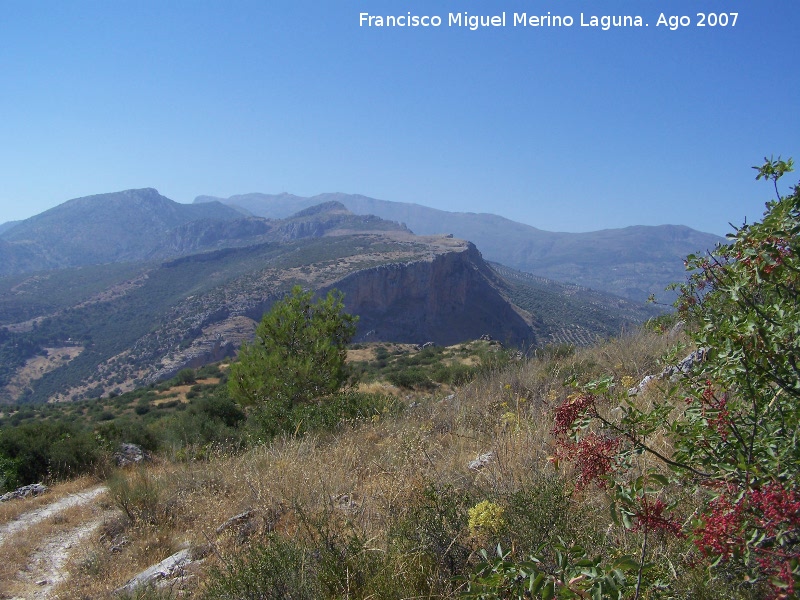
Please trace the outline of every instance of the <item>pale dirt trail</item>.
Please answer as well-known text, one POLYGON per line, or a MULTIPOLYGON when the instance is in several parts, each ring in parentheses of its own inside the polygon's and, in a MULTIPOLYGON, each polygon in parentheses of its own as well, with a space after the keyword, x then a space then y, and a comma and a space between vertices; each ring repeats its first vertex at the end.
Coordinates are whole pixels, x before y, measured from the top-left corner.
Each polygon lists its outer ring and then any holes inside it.
MULTIPOLYGON (((47 600, 51 597, 52 590, 69 576, 64 569, 71 553, 99 527, 107 516, 109 511, 93 511, 93 518, 65 531, 56 532, 37 541, 34 552, 28 556, 26 564, 21 565, 14 582, 0 582, 0 589, 7 583, 13 587, 13 596, 6 595, 0 591, 0 598, 47 600)), ((0 526, 0 545, 12 543, 19 536, 25 536, 28 529, 72 507, 88 505, 108 490, 103 486, 97 486, 86 490, 66 496, 52 503, 20 515, 17 519, 0 526)))

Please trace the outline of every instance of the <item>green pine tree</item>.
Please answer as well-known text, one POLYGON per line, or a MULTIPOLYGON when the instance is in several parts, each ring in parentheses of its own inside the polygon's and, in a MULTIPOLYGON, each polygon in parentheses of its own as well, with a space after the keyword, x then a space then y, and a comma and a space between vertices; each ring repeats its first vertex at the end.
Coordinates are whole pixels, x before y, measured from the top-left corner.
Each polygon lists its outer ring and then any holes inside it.
POLYGON ((258 325, 253 343, 242 345, 238 361, 230 366, 229 389, 232 397, 241 404, 261 406, 266 403, 276 403, 289 410, 297 405, 338 391, 346 381, 349 374, 345 361, 347 344, 355 334, 357 318, 344 312, 341 292, 334 291, 312 304, 313 291, 304 292, 300 286, 295 286, 290 295, 275 304, 258 325))

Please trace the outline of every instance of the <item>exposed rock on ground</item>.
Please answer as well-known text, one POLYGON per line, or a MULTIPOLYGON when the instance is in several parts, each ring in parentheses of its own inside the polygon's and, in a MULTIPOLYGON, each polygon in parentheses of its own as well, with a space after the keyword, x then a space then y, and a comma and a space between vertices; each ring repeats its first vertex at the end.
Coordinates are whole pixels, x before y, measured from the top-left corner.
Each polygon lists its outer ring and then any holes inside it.
POLYGON ((141 464, 140 463, 147 459, 147 454, 142 448, 137 445, 129 443, 123 443, 122 442, 113 456, 117 466, 124 467, 141 464))
POLYGON ((468 468, 476 471, 484 468, 494 459, 495 455, 494 451, 490 451, 480 455, 475 459, 469 463, 468 468))
POLYGON ((648 375, 641 380, 637 385, 628 390, 628 396, 634 396, 644 391, 653 380, 660 379, 673 378, 679 375, 687 375, 695 365, 704 361, 708 352, 708 348, 699 348, 691 353, 683 359, 676 365, 668 365, 657 375, 648 375))
POLYGON ((15 499, 20 499, 40 495, 46 492, 49 488, 41 483, 37 483, 24 486, 0 496, 0 502, 4 502, 15 499))
POLYGON ((134 593, 138 589, 153 585, 159 586, 160 583, 169 585, 168 581, 184 575, 188 567, 198 562, 192 559, 191 549, 183 549, 138 574, 130 580, 123 586, 115 591, 119 594, 126 593, 134 593))

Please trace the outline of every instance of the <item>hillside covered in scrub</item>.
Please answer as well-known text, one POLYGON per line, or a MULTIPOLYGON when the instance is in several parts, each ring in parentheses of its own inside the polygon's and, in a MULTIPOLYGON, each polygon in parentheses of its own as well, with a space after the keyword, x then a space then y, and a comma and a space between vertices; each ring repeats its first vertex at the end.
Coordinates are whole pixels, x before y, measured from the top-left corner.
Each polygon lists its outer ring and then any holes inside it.
MULTIPOLYGON (((0 581, 13 595, 70 598, 459 598, 678 598, 795 599, 800 579, 800 469, 797 354, 800 188, 781 198, 777 184, 793 163, 767 159, 758 176, 774 183, 777 198, 769 202, 762 221, 744 226, 711 253, 686 257, 693 274, 680 287, 678 314, 660 317, 624 335, 588 346, 548 345, 525 355, 490 337, 449 345, 353 341, 357 328, 338 291, 319 296, 298 286, 272 305, 235 361, 179 371, 173 378, 110 397, 67 404, 8 408, 0 424, 0 473, 4 489, 44 478, 51 483, 83 475, 34 499, 0 505, 0 581)), ((497 289, 512 290, 527 278, 509 271, 497 289)))
POLYGON ((398 223, 352 213, 334 201, 311 207, 282 220, 239 218, 226 207, 204 204, 199 209, 176 204, 149 189, 75 200, 6 231, 18 247, 45 248, 44 255, 64 257, 56 269, 10 275, 0 279, 0 402, 40 403, 104 397, 172 377, 184 368, 195 368, 234 356, 242 342, 251 338, 260 316, 297 284, 323 295, 334 287, 344 292, 347 310, 359 317, 356 340, 448 345, 487 336, 523 350, 551 343, 586 343, 619 333, 624 326, 640 323, 659 312, 654 308, 604 293, 544 280, 519 276, 486 263, 474 244, 448 236, 416 236, 398 223), (71 228, 76 235, 67 248, 60 242, 71 228), (125 219, 139 224, 127 228, 125 219))
MULTIPOLYGON (((248 588, 270 597, 333 598, 348 595, 360 598, 457 597, 463 588, 453 577, 466 574, 474 565, 481 547, 498 541, 523 555, 560 536, 576 541, 602 539, 608 526, 607 507, 598 495, 588 506, 570 497, 569 484, 574 474, 553 467, 549 415, 554 402, 570 392, 562 386, 565 376, 587 381, 602 372, 613 372, 620 386, 662 369, 659 356, 682 338, 645 331, 604 345, 575 351, 566 348, 528 360, 516 359, 491 342, 418 350, 404 345, 358 344, 351 351, 351 364, 360 375, 362 393, 302 408, 277 430, 228 400, 224 384, 226 369, 209 368, 115 398, 19 410, 3 418, 0 452, 36 431, 52 440, 68 430, 76 445, 55 449, 63 457, 80 453, 82 430, 106 440, 106 445, 83 457, 109 489, 100 506, 111 511, 63 568, 72 575, 70 583, 53 589, 59 598, 107 597, 139 572, 188 546, 196 563, 181 582, 174 581, 145 597, 240 598, 248 588), (141 444, 152 453, 151 463, 117 472, 101 457, 123 439, 141 444), (469 510, 486 499, 504 508, 495 530, 476 527, 469 510)), ((25 589, 8 566, 0 574, 6 590, 25 589)), ((684 572, 680 585, 690 589, 703 581, 702 571, 684 572)), ((636 542, 623 537, 612 541, 622 549, 636 542)))
MULTIPOLYGON (((118 440, 134 440, 152 451, 151 461, 137 468, 116 471, 95 454, 93 472, 109 488, 94 510, 72 517, 59 527, 80 527, 83 520, 105 515, 63 566, 69 582, 53 586, 53 598, 109 597, 142 570, 188 548, 183 566, 153 588, 133 590, 116 597, 139 598, 272 598, 458 598, 466 591, 464 578, 481 560, 480 550, 501 546, 519 558, 564 543, 603 548, 607 556, 633 555, 641 549, 642 533, 610 530, 609 505, 603 490, 575 488, 580 471, 554 462, 553 407, 573 393, 563 380, 589 381, 608 374, 623 389, 663 369, 662 355, 688 346, 682 335, 645 330, 596 347, 546 352, 524 362, 503 356, 487 342, 462 347, 419 350, 396 345, 358 346, 351 351, 367 397, 346 396, 302 409, 277 431, 231 403, 218 383, 226 370, 209 369, 117 398, 21 411, 3 419, 21 435, 35 427, 50 436, 71 424, 76 442, 81 422, 107 440, 109 454, 118 440)), ((692 557, 692 543, 677 538, 657 537, 650 541, 648 556, 675 597, 753 598, 730 573, 712 581, 692 557)), ((30 589, 15 573, 21 563, 11 561, 0 570, 5 590, 30 589)), ((646 406, 657 399, 669 381, 655 382, 642 399, 646 406)), ((11 548, 0 540, 0 554, 11 548)), ((45 529, 42 539, 57 533, 45 529)))

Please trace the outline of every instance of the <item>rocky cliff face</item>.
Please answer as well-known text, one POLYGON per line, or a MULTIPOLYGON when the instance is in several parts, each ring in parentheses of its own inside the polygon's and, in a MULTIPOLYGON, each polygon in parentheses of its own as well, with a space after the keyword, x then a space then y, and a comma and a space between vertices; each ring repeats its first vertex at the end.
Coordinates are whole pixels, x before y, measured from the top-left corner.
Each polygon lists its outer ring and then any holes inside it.
MULTIPOLYGON (((536 340, 525 314, 514 307, 503 295, 505 283, 487 265, 474 245, 457 240, 442 239, 430 243, 427 254, 406 260, 355 270, 343 276, 336 271, 341 267, 335 264, 317 274, 315 280, 323 285, 314 285, 322 296, 335 287, 345 294, 345 310, 360 317, 355 341, 390 341, 447 345, 478 338, 485 334, 506 344, 521 346, 535 345, 536 340)), ((137 374, 147 383, 170 377, 186 367, 196 367, 234 355, 242 343, 252 338, 257 322, 279 297, 272 277, 267 277, 240 290, 234 301, 229 287, 225 302, 211 300, 212 296, 192 298, 175 309, 163 326, 135 344, 134 351, 150 348, 147 359, 135 361, 156 363, 157 367, 137 374), (179 336, 187 331, 195 332, 190 339, 179 336), (160 344, 153 346, 154 339, 160 339, 160 344), (189 322, 184 315, 192 315, 189 322)), ((99 371, 118 372, 118 361, 99 367, 99 371)))
MULTIPOLYGON (((184 367, 196 367, 233 356, 244 341, 252 338, 256 324, 270 307, 296 284, 323 294, 335 287, 345 294, 345 310, 360 317, 356 340, 394 341, 446 345, 478 338, 485 334, 510 345, 528 345, 536 343, 528 320, 507 299, 504 280, 493 272, 473 244, 444 236, 421 237, 402 231, 324 237, 219 250, 171 260, 153 267, 124 293, 103 292, 103 302, 87 302, 63 308, 59 316, 47 314, 38 329, 60 331, 68 323, 66 334, 79 340, 90 330, 93 342, 82 355, 48 373, 39 393, 36 381, 31 382, 32 401, 74 399, 122 391, 173 376, 184 367)), ((18 335, 33 334, 29 328, 18 335)))
POLYGON ((357 341, 375 340, 420 343, 431 341, 441 345, 448 345, 489 334, 493 338, 508 344, 518 346, 535 344, 534 334, 524 316, 513 307, 502 294, 503 283, 488 267, 474 245, 468 242, 462 250, 439 254, 428 259, 409 263, 387 264, 354 273, 333 285, 345 294, 345 305, 348 312, 359 315, 357 341))

